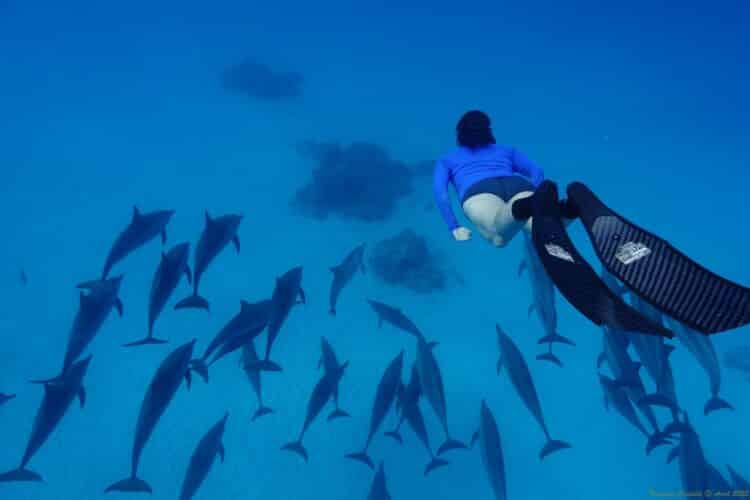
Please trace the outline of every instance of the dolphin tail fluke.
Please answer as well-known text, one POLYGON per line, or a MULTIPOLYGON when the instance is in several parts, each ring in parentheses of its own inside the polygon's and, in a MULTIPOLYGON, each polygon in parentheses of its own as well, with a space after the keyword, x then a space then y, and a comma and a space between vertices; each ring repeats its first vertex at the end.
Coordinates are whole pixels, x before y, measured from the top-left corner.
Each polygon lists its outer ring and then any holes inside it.
POLYGON ((148 336, 140 340, 124 344, 123 343, 123 347, 134 347, 146 345, 158 345, 168 343, 168 341, 163 339, 159 339, 151 336, 148 336))
POLYGON ((560 367, 563 367, 563 365, 559 358, 551 352, 546 353, 535 356, 537 360, 550 362, 560 367))
POLYGON ((554 334, 547 335, 543 337, 538 340, 538 344, 550 343, 557 343, 566 344, 572 346, 576 345, 574 341, 557 333, 552 333, 554 334))
POLYGON ((371 469, 374 470, 374 464, 372 460, 369 456, 366 451, 358 453, 354 453, 346 455, 346 459, 347 458, 360 462, 366 465, 371 469))
POLYGON ((340 409, 336 409, 329 415, 327 419, 329 422, 333 420, 341 418, 350 417, 350 414, 345 411, 340 409))
POLYGON ((424 474, 425 477, 431 472, 441 467, 446 466, 450 463, 443 459, 434 457, 425 467, 424 474))
POLYGON ((437 454, 440 455, 448 451, 458 449, 468 449, 467 445, 457 440, 449 438, 438 448, 437 454))
POLYGON ((654 393, 645 396, 637 401, 637 405, 640 406, 644 405, 651 406, 658 406, 667 408, 672 409, 677 409, 676 403, 670 398, 662 394, 654 393))
POLYGON ((714 396, 708 400, 704 407, 704 415, 708 415, 714 411, 722 409, 726 409, 735 410, 731 404, 717 396, 714 396))
POLYGON ((178 302, 174 307, 175 310, 190 308, 191 309, 203 309, 209 311, 210 309, 209 302, 204 298, 196 294, 194 294, 178 302))
POLYGON ((23 468, 19 468, 17 469, 0 474, 0 482, 40 482, 44 479, 37 473, 27 469, 23 468))
POLYGON ((252 423, 253 422, 262 417, 266 415, 273 414, 274 410, 268 407, 262 406, 260 406, 253 415, 251 419, 252 423))
POLYGON ((667 438, 667 436, 662 432, 656 432, 648 437, 646 448, 646 454, 650 455, 651 451, 660 446, 666 446, 672 444, 667 438))
POLYGON ((394 429, 394 430, 386 432, 385 431, 385 436, 389 437, 396 441, 400 444, 403 444, 403 439, 398 429, 394 429))
POLYGON ((190 361, 190 369, 200 375, 204 382, 209 383, 208 366, 205 361, 206 360, 200 359, 195 359, 190 361))
POLYGON ((282 372, 282 367, 278 364, 270 360, 260 360, 256 362, 246 364, 246 369, 254 371, 280 372, 282 372))
POLYGON ((152 489, 150 485, 144 481, 136 477, 132 477, 120 481, 113 484, 106 489, 104 493, 115 492, 131 492, 152 493, 152 489))
POLYGON ((550 439, 541 450, 539 455, 541 460, 542 460, 549 455, 557 451, 564 449, 571 448, 570 444, 563 441, 555 440, 550 439))
POLYGON ((289 451, 297 454, 303 458, 307 464, 309 458, 307 451, 300 441, 285 444, 281 449, 285 451, 289 451))

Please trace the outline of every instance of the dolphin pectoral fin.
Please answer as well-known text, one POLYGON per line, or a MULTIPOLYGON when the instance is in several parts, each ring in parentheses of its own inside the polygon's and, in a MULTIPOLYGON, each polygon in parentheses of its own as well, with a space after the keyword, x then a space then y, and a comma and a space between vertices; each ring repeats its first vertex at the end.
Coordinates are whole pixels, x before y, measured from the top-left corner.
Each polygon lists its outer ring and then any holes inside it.
POLYGON ((208 211, 209 210, 205 210, 204 214, 205 220, 206 225, 208 226, 209 224, 213 222, 213 220, 208 211))
POLYGON ((191 389, 192 382, 192 378, 191 371, 192 370, 188 369, 185 374, 184 376, 186 384, 188 391, 191 389))
POLYGON ((534 310, 535 310, 535 306, 536 305, 532 304, 528 307, 527 313, 527 317, 530 317, 534 310))
POLYGON ((192 285, 193 280, 192 275, 192 273, 190 268, 187 264, 184 270, 184 271, 184 273, 185 275, 189 285, 192 285))
POLYGON ((81 408, 85 408, 86 398, 86 391, 84 387, 80 386, 77 394, 80 404, 81 408))
POLYGON ((166 244, 167 240, 167 235, 166 228, 164 228, 161 232, 161 239, 162 245, 166 244))
POLYGON ((329 269, 332 274, 336 275, 336 274, 338 270, 338 266, 333 266, 329 268, 329 269))
POLYGON ((232 240, 232 241, 235 247, 237 253, 240 253, 240 241, 238 236, 236 234, 232 240))
POLYGON ((134 223, 141 215, 140 211, 137 206, 138 205, 134 205, 133 207, 132 220, 134 223))
POLYGON ((300 288, 298 293, 302 304, 306 304, 307 302, 306 295, 303 289, 301 288, 300 288))
POLYGON ((219 458, 220 456, 221 463, 224 463, 225 459, 225 448, 223 444, 220 444, 218 452, 219 458))
POLYGON ((675 346, 669 344, 665 344, 665 349, 666 355, 668 358, 670 354, 675 350, 675 346))

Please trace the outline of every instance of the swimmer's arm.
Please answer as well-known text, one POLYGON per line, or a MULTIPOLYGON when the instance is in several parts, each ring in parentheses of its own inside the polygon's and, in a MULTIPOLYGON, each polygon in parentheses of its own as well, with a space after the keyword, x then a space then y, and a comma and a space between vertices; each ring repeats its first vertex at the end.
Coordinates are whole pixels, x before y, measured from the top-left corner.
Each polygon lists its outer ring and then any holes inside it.
POLYGON ((538 187, 544 179, 544 171, 535 163, 515 148, 513 150, 512 161, 513 171, 522 175, 530 179, 530 180, 535 187, 538 187))
POLYGON ((451 231, 459 227, 458 221, 456 219, 451 207, 451 202, 449 196, 448 187, 450 179, 450 170, 441 159, 435 165, 433 184, 433 194, 438 208, 443 219, 451 231))

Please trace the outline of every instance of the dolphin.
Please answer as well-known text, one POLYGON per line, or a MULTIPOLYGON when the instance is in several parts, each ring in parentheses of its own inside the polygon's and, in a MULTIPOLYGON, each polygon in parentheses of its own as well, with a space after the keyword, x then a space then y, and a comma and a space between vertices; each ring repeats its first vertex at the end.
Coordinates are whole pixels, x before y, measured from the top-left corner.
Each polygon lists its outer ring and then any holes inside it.
POLYGON ((729 471, 733 487, 736 490, 741 490, 746 492, 750 492, 750 482, 742 476, 735 470, 731 466, 727 466, 729 471))
POLYGON ((146 213, 141 213, 138 208, 134 206, 131 222, 118 236, 110 250, 105 262, 101 277, 101 281, 107 278, 112 267, 134 251, 161 234, 162 244, 166 243, 166 227, 175 212, 174 210, 163 210, 146 213))
POLYGON ((283 446, 282 450, 290 451, 299 455, 307 462, 309 457, 307 451, 302 443, 305 434, 311 424, 320 413, 324 406, 333 398, 334 392, 349 364, 348 361, 341 365, 337 371, 330 373, 325 373, 314 388, 309 400, 305 419, 301 431, 297 440, 283 446))
POLYGON ((394 327, 412 335, 419 339, 424 337, 415 324, 398 308, 368 298, 368 302, 378 317, 378 327, 380 328, 384 322, 391 324, 394 327))
POLYGON ((639 374, 641 364, 632 360, 627 350, 632 337, 641 334, 635 333, 627 333, 611 327, 602 327, 603 333, 603 351, 599 358, 598 366, 605 360, 615 380, 615 384, 625 389, 628 396, 640 412, 647 420, 655 433, 660 433, 658 422, 646 396, 646 391, 639 374))
POLYGON ((401 414, 397 427, 392 431, 386 432, 387 436, 391 437, 400 443, 404 442, 399 432, 401 424, 406 421, 423 444, 430 456, 430 461, 426 466, 424 470, 424 475, 426 476, 435 469, 450 464, 446 460, 436 457, 431 448, 429 437, 421 410, 419 406, 419 402, 421 395, 421 388, 417 366, 413 364, 410 379, 407 386, 403 387, 399 392, 397 401, 400 408, 401 414))
POLYGON ((301 285, 303 268, 299 266, 288 271, 276 280, 276 285, 271 300, 269 317, 268 321, 267 338, 264 359, 259 361, 254 368, 264 371, 281 371, 282 369, 279 364, 270 360, 270 354, 273 344, 279 333, 293 306, 297 304, 298 296, 301 303, 305 303, 306 299, 304 291, 301 285))
POLYGON ((599 374, 600 383, 604 392, 605 406, 608 409, 611 404, 616 411, 647 438, 646 454, 649 454, 657 446, 670 444, 662 433, 658 432, 651 434, 647 431, 639 419, 635 410, 624 388, 616 384, 615 381, 605 375, 599 374))
POLYGON ((172 352, 163 360, 151 381, 142 402, 135 430, 133 447, 131 457, 131 476, 113 484, 106 489, 105 493, 114 491, 127 492, 141 492, 152 493, 152 488, 148 483, 137 477, 138 467, 141 455, 157 424, 177 392, 184 378, 189 388, 191 381, 189 363, 197 339, 193 340, 179 347, 172 352))
POLYGON ((240 248, 240 243, 238 235, 238 229, 243 217, 239 215, 225 215, 213 218, 206 211, 205 216, 205 227, 198 242, 194 256, 194 265, 193 294, 177 303, 174 309, 195 308, 209 310, 209 302, 198 294, 200 280, 210 264, 231 241, 239 254, 240 248))
POLYGON ((140 340, 128 343, 123 346, 128 347, 166 343, 166 340, 158 339, 153 336, 153 327, 156 320, 164 308, 167 302, 178 285, 182 276, 186 276, 188 283, 193 282, 188 262, 190 247, 190 243, 182 243, 175 246, 166 253, 162 252, 160 263, 153 277, 149 298, 148 325, 148 333, 146 337, 140 340))
POLYGON ((368 454, 368 450, 374 436, 394 404, 398 390, 401 384, 401 376, 403 364, 404 353, 403 349, 389 364, 383 374, 377 387, 372 409, 370 422, 369 431, 363 450, 361 452, 348 454, 346 457, 364 463, 374 470, 374 465, 372 460, 368 454))
MULTIPOLYGON (((318 368, 323 367, 325 373, 332 373, 338 371, 341 365, 339 363, 333 348, 326 338, 322 336, 321 341, 321 358, 319 362, 318 368)), ((341 409, 339 403, 339 389, 338 385, 334 388, 333 397, 335 407, 334 411, 329 415, 328 420, 329 421, 339 418, 351 416, 347 412, 341 409)))
POLYGON ((273 413, 272 409, 264 405, 263 401, 261 379, 261 372, 258 370, 246 368, 254 364, 258 361, 257 349, 256 351, 254 340, 251 340, 243 345, 242 350, 241 363, 244 371, 256 395, 258 402, 258 407, 250 420, 254 421, 263 416, 273 413))
POLYGON ((88 369, 92 356, 88 357, 71 365, 68 371, 55 382, 44 384, 44 396, 36 416, 28 442, 27 446, 18 468, 0 475, 0 482, 23 481, 43 481, 42 477, 37 473, 26 468, 31 459, 44 444, 59 424, 71 405, 74 399, 78 398, 82 409, 85 405, 86 393, 82 383, 88 369))
POLYGON ((0 406, 1 406, 13 399, 17 397, 15 394, 10 394, 0 393, 0 406))
POLYGON ((222 442, 227 419, 229 415, 226 413, 222 419, 209 429, 207 433, 200 441, 191 458, 184 481, 183 482, 180 495, 180 500, 191 500, 206 478, 217 456, 224 462, 225 454, 224 446, 222 442))
POLYGON ((240 311, 226 324, 222 328, 214 337, 207 347, 201 357, 191 361, 191 368, 203 378, 208 383, 208 366, 207 362, 210 356, 219 348, 230 340, 246 333, 253 332, 255 336, 259 335, 267 326, 271 310, 271 300, 264 300, 253 303, 242 300, 240 302, 240 311))
POLYGON ((677 422, 670 425, 671 432, 676 432, 680 434, 680 441, 675 449, 680 471, 680 475, 684 491, 695 492, 700 492, 699 498, 706 498, 703 494, 710 484, 710 471, 698 436, 694 429, 690 424, 686 414, 684 414, 685 419, 684 422, 677 422))
POLYGON ((329 313, 334 316, 336 315, 336 306, 339 295, 343 289, 353 278, 357 271, 365 272, 364 261, 364 256, 365 244, 361 244, 349 253, 345 258, 342 263, 330 268, 333 275, 333 280, 330 292, 329 302, 330 306, 329 313))
POLYGON ((485 401, 482 401, 480 416, 479 439, 481 456, 494 496, 496 500, 505 500, 507 497, 507 490, 504 460, 501 444, 500 436, 494 416, 488 407, 485 401))
POLYGON ((721 385, 721 371, 719 361, 712 342, 709 336, 695 331, 667 316, 666 320, 668 327, 673 330, 681 344, 685 346, 688 350, 695 358, 709 377, 711 396, 704 407, 704 416, 719 409, 734 409, 731 404, 719 397, 721 385))
POLYGON ((439 366, 431 347, 422 337, 417 340, 417 352, 416 361, 422 392, 438 418, 445 434, 445 441, 438 449, 437 454, 441 455, 445 452, 451 450, 468 448, 465 444, 451 437, 448 426, 447 405, 443 380, 439 366))
POLYGON ((381 462, 374 478, 367 500, 393 500, 390 494, 388 491, 384 469, 384 464, 381 462))
POLYGON ((82 289, 88 289, 89 293, 80 292, 80 305, 69 334, 68 342, 60 375, 50 379, 34 381, 36 383, 44 383, 53 382, 63 377, 72 365, 81 355, 97 334, 112 310, 116 309, 122 317, 123 306, 118 296, 123 276, 103 280, 83 283, 77 286, 82 289))
POLYGON ((562 364, 557 356, 552 353, 552 343, 560 343, 575 346, 574 342, 558 333, 557 328, 558 319, 556 309, 556 301, 554 285, 543 266, 530 238, 524 233, 524 259, 519 270, 519 275, 527 268, 532 291, 533 302, 529 309, 529 313, 536 312, 544 331, 544 335, 537 343, 542 344, 546 343, 549 345, 548 352, 537 356, 538 360, 547 361, 562 367, 562 364))
POLYGON ((569 443, 552 439, 547 428, 534 384, 527 365, 519 349, 507 334, 502 331, 498 324, 496 328, 500 350, 500 358, 497 365, 498 373, 504 367, 511 382, 522 401, 538 423, 548 440, 540 452, 540 459, 544 459, 548 455, 559 450, 572 447, 569 443))

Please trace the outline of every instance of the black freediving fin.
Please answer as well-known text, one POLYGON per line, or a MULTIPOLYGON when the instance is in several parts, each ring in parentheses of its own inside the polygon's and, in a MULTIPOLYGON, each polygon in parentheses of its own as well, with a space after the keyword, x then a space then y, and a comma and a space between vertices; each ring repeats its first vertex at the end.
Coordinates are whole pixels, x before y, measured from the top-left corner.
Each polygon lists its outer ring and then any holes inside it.
POLYGON ((578 213, 599 259, 608 271, 644 300, 673 318, 704 334, 712 334, 750 324, 750 289, 721 277, 700 265, 659 237, 627 220, 607 207, 582 183, 571 183, 567 190, 568 200, 578 213))
POLYGON ((672 337, 671 331, 645 317, 631 307, 605 285, 599 276, 576 249, 568 235, 561 217, 561 208, 556 185, 549 181, 544 181, 531 199, 530 210, 533 218, 532 231, 532 239, 534 247, 546 271, 563 296, 580 312, 597 325, 604 325, 627 331, 667 336, 672 337))

